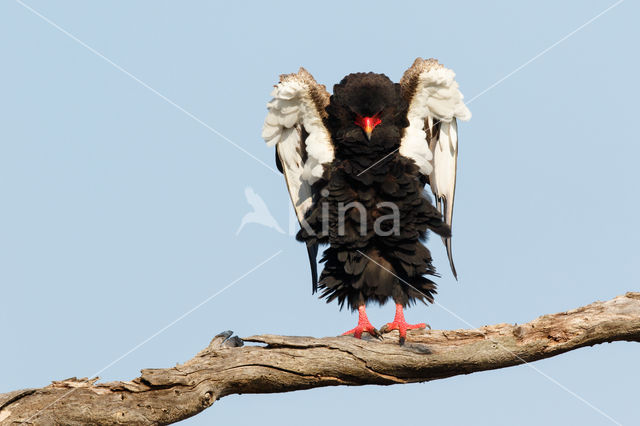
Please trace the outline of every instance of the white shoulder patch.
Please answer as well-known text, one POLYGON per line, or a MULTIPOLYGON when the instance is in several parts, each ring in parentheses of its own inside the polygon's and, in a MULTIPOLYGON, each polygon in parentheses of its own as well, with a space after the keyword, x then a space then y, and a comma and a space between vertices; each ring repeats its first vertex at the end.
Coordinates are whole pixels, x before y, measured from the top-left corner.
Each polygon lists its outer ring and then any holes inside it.
POLYGON ((287 186, 298 219, 302 224, 305 214, 312 204, 312 196, 311 185, 323 176, 324 169, 323 165, 334 160, 334 150, 330 135, 322 120, 324 109, 329 101, 329 95, 323 86, 319 85, 307 71, 302 68, 298 73, 281 76, 280 82, 271 93, 273 99, 267 104, 268 113, 263 126, 262 136, 269 146, 276 146, 277 155, 280 161, 287 186), (303 146, 303 129, 308 134, 303 146))
POLYGON ((400 154, 414 160, 423 174, 428 175, 433 171, 433 155, 428 144, 425 129, 425 120, 430 117, 434 120, 449 123, 455 118, 465 121, 471 118, 471 114, 463 101, 463 96, 458 88, 458 84, 454 79, 456 74, 451 70, 446 68, 434 60, 417 61, 407 73, 414 74, 404 78, 414 78, 415 88, 411 99, 407 116, 409 121, 409 126, 405 131, 400 146, 400 154))
MULTIPOLYGON (((301 178, 306 180, 311 184, 320 178, 323 173, 323 165, 334 160, 334 150, 330 135, 323 123, 322 118, 312 97, 312 88, 308 79, 311 76, 302 69, 298 74, 292 74, 282 77, 281 81, 274 89, 271 94, 273 98, 267 105, 269 112, 264 122, 262 136, 269 146, 273 146, 285 140, 286 136, 291 136, 287 131, 300 124, 308 134, 305 146, 307 154, 307 161, 301 165, 303 169, 301 178)), ((294 155, 293 151, 287 154, 294 155)), ((301 156, 301 152, 296 153, 301 156)))

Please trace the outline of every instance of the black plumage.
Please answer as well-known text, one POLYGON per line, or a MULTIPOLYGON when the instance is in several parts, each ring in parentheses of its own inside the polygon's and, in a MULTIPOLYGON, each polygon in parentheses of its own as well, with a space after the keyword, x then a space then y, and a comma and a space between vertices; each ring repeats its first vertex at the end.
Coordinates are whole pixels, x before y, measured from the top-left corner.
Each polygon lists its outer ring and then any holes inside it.
POLYGON ((412 160, 402 157, 398 152, 403 131, 409 124, 407 117, 408 102, 402 95, 400 84, 393 84, 385 75, 370 73, 349 74, 336 86, 327 109, 326 126, 330 133, 336 149, 334 162, 326 165, 322 179, 314 184, 314 203, 305 216, 312 233, 302 228, 296 238, 309 244, 329 244, 321 260, 324 266, 318 286, 328 303, 337 299, 341 307, 346 303, 353 311, 370 300, 383 304, 391 298, 398 304, 406 306, 416 300, 433 302, 436 285, 424 275, 436 275, 429 250, 423 244, 429 230, 446 237, 450 235, 450 230, 426 194, 421 176, 412 160), (380 112, 381 121, 369 141, 355 122, 357 116, 372 116, 380 112), (384 235, 391 231, 393 219, 378 221, 383 235, 376 234, 374 227, 376 220, 392 212, 384 203, 397 205, 399 212, 399 235, 384 235), (344 209, 344 232, 339 232, 340 202, 344 209), (344 208, 354 202, 365 207, 365 222, 357 207, 344 208), (323 225, 323 210, 328 213, 328 224, 323 225))

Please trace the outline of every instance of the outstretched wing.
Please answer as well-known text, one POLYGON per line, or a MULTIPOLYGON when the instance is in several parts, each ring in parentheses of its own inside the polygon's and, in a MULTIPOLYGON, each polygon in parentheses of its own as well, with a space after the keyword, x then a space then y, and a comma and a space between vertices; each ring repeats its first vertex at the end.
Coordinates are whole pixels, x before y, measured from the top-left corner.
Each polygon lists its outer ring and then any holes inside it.
MULTIPOLYGON (((276 146, 276 159, 279 168, 283 172, 289 193, 299 222, 303 225, 305 215, 312 204, 312 184, 323 176, 323 164, 330 163, 334 158, 334 149, 330 135, 323 122, 326 115, 325 108, 329 102, 329 96, 324 85, 319 85, 303 67, 298 73, 281 76, 272 93, 273 99, 267 104, 268 113, 263 126, 262 136, 269 146, 276 146)), ((317 284, 317 266, 316 261, 317 245, 307 247, 312 271, 313 289, 315 293, 317 284)))
MULTIPOLYGON (((413 159, 423 175, 428 176, 431 189, 436 199, 436 206, 443 216, 446 223, 451 227, 452 221, 456 178, 458 147, 457 119, 465 121, 471 118, 471 113, 465 105, 453 71, 439 64, 437 60, 417 58, 411 67, 404 74, 400 82, 404 96, 409 103, 408 117, 409 125, 402 138, 399 151, 401 155, 413 159)), ((452 255, 451 237, 443 238, 453 275, 458 279, 452 255)))

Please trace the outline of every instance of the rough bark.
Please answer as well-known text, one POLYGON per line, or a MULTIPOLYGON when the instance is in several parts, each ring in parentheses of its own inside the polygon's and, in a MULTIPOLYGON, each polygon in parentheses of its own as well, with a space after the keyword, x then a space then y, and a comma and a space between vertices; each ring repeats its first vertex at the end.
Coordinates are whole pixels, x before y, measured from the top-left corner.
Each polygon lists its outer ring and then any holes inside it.
POLYGON ((89 380, 73 378, 54 382, 45 388, 20 390, 0 395, 0 424, 93 424, 169 424, 195 415, 226 395, 245 393, 275 393, 326 386, 347 385, 352 386, 372 384, 385 385, 427 381, 480 371, 506 367, 550 357, 579 348, 612 341, 640 341, 640 293, 629 293, 606 302, 598 302, 566 312, 543 316, 523 325, 500 324, 469 330, 411 330, 405 346, 399 346, 397 331, 386 335, 383 340, 360 340, 350 337, 315 338, 262 335, 242 339, 260 345, 242 346, 242 340, 226 332, 215 337, 208 347, 183 364, 171 368, 142 370, 140 377, 130 381, 97 383, 97 378, 89 380))

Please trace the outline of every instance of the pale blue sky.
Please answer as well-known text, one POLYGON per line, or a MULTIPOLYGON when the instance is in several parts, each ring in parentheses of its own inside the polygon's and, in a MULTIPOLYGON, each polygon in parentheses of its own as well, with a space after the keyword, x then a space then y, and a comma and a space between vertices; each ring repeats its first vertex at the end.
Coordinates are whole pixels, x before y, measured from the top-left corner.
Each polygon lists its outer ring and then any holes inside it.
MULTIPOLYGON (((281 227, 287 230, 288 196, 281 177, 13 0, 1 0, 0 5, 0 191, 0 325, 0 392, 48 384, 49 380, 94 375, 141 342, 282 249, 282 253, 101 373, 105 380, 136 378, 140 368, 170 366, 194 356, 219 331, 231 329, 241 336, 263 333, 328 336, 353 328, 355 315, 312 297, 305 249, 291 237, 252 223, 235 235, 243 215, 251 210, 244 196, 248 186, 263 198, 281 227)), ((460 126, 460 165, 454 224, 454 250, 460 281, 453 281, 439 240, 430 242, 440 272, 438 302, 474 325, 525 322, 543 313, 553 313, 639 289, 640 231, 637 222, 640 149, 635 125, 638 113, 638 2, 625 1, 471 103, 472 120, 460 126)), ((124 1, 101 2, 25 0, 27 4, 262 161, 273 165, 273 152, 259 139, 269 93, 278 76, 304 66, 328 88, 352 71, 378 71, 396 80, 417 56, 434 57, 455 70, 462 92, 470 99, 614 3, 610 1, 452 2, 323 2, 303 3, 124 1)), ((561 424, 608 425, 612 422, 529 367, 520 366, 423 384, 390 387, 328 388, 277 395, 244 395, 225 398, 184 425, 228 424, 305 425, 345 424, 518 425, 561 424)), ((624 425, 637 423, 640 346, 628 342, 581 349, 534 366, 624 425)), ((435 328, 462 328, 466 325, 436 305, 409 309, 407 320, 428 322, 435 328)), ((374 325, 392 320, 393 305, 368 310, 374 325)))

